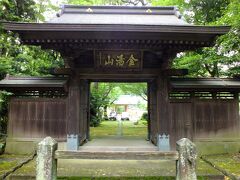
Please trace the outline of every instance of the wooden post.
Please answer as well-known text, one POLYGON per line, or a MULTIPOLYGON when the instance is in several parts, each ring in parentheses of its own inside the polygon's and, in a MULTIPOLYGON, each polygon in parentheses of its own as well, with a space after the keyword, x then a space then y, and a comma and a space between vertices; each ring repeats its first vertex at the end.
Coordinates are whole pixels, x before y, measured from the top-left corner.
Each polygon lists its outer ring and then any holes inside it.
POLYGON ((68 113, 67 130, 67 134, 70 135, 79 135, 80 117, 80 83, 77 77, 71 77, 69 83, 68 103, 68 113))
POLYGON ((37 151, 36 168, 36 179, 39 180, 56 180, 57 178, 57 161, 54 156, 57 149, 57 143, 54 139, 50 137, 46 137, 45 139, 41 141, 38 145, 37 151))
POLYGON ((149 93, 148 102, 149 122, 148 121, 149 127, 148 126, 149 134, 149 138, 153 143, 153 144, 157 145, 157 138, 158 130, 157 123, 158 125, 157 118, 157 88, 157 84, 155 80, 151 82, 149 82, 148 89, 149 93))
POLYGON ((88 129, 89 123, 88 121, 89 115, 88 116, 89 110, 89 85, 88 81, 84 80, 80 80, 76 74, 75 76, 71 76, 70 82, 69 83, 68 104, 68 112, 67 131, 67 135, 70 135, 79 136, 80 143, 85 140, 88 136, 89 127, 88 129))
POLYGON ((177 150, 179 154, 179 158, 177 162, 177 166, 176 169, 177 171, 176 180, 197 180, 196 171, 196 157, 197 159, 196 147, 189 139, 185 138, 178 140, 177 143, 177 150))
POLYGON ((156 101, 157 109, 157 126, 158 130, 157 135, 159 134, 162 135, 164 134, 168 136, 169 134, 171 137, 170 132, 170 127, 169 112, 169 108, 168 89, 168 78, 161 75, 157 78, 157 91, 156 95, 157 103, 156 101))

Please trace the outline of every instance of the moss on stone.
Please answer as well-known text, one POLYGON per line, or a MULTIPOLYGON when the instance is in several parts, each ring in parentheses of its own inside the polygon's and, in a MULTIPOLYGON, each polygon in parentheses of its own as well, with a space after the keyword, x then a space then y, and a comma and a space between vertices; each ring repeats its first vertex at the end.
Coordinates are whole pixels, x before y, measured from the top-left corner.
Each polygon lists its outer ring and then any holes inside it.
POLYGON ((9 171, 16 166, 24 159, 27 157, 25 156, 13 155, 5 154, 3 155, 1 155, 0 158, 0 177, 4 174, 9 171))

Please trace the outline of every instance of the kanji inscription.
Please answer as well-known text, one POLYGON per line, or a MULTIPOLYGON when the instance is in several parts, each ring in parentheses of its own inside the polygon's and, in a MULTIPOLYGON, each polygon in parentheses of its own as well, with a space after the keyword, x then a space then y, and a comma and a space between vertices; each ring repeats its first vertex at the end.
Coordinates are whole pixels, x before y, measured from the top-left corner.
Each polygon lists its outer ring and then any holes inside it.
POLYGON ((141 69, 142 65, 142 52, 140 51, 132 51, 134 52, 129 51, 125 51, 121 50, 119 51, 97 50, 99 51, 95 51, 95 60, 97 67, 111 69, 109 68, 116 69, 137 69, 141 69))

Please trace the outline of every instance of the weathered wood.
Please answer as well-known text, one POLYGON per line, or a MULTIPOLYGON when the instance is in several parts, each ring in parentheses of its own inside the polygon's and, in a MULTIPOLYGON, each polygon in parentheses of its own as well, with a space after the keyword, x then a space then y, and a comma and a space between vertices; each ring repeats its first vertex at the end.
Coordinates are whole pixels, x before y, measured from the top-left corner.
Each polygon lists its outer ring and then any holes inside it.
POLYGON ((167 70, 163 70, 163 74, 167 76, 183 76, 188 74, 188 69, 165 69, 167 70))
POLYGON ((153 81, 148 83, 148 89, 149 93, 148 100, 149 107, 148 105, 149 115, 149 123, 148 123, 150 127, 149 126, 149 131, 150 139, 156 146, 157 144, 157 136, 158 132, 157 121, 157 98, 156 100, 157 92, 157 86, 156 81, 153 81))
POLYGON ((48 99, 50 98, 11 98, 9 105, 9 114, 8 137, 11 138, 27 138, 31 139, 38 138, 42 138, 47 136, 51 136, 58 139, 66 138, 66 111, 67 107, 66 103, 66 99, 62 98, 48 99))
POLYGON ((80 83, 77 77, 73 76, 71 78, 70 76, 69 85, 68 102, 67 114, 68 112, 67 120, 67 134, 70 135, 80 135, 80 83))
POLYGON ((122 160, 169 160, 177 160, 178 156, 178 153, 175 151, 166 152, 150 151, 139 152, 135 151, 109 151, 100 152, 98 151, 95 152, 91 151, 62 151, 58 150, 57 152, 56 150, 55 157, 57 159, 103 159, 122 160))
POLYGON ((89 134, 88 136, 89 127, 87 126, 90 126, 88 121, 89 115, 89 92, 89 87, 90 85, 88 81, 86 80, 80 80, 80 99, 79 104, 80 102, 80 110, 79 108, 80 114, 79 121, 80 137, 80 141, 83 141, 88 138, 89 134))
POLYGON ((200 99, 195 99, 193 106, 194 124, 194 136, 198 138, 207 138, 211 137, 214 138, 215 136, 219 138, 224 136, 224 134, 231 134, 232 137, 236 136, 235 135, 239 136, 239 121, 238 102, 237 100, 229 99, 230 100, 224 99, 216 99, 214 100, 210 99, 206 99, 198 100, 200 99))
POLYGON ((52 70, 51 73, 51 74, 58 75, 71 75, 72 74, 72 70, 69 68, 56 68, 52 70))
POLYGON ((171 100, 169 107, 169 116, 170 126, 171 144, 172 148, 175 148, 176 142, 178 140, 185 137, 186 138, 192 139, 193 137, 193 127, 192 122, 193 118, 192 113, 192 106, 193 106, 192 102, 181 100, 173 102, 171 100))
MULTIPOLYGON (((158 134, 163 135, 163 134, 168 135, 169 135, 170 131, 169 111, 169 107, 168 88, 168 78, 163 76, 159 76, 157 79, 157 93, 156 97, 157 101, 157 120, 158 134)), ((171 139, 171 136, 170 137, 171 139)))

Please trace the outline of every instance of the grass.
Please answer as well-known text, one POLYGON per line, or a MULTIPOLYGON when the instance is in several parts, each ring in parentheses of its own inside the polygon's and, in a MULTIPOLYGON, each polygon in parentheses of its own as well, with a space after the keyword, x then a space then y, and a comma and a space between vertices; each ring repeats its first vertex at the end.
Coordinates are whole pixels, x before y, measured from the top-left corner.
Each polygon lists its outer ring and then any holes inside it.
POLYGON ((234 175, 240 177, 240 153, 235 153, 237 154, 227 154, 213 155, 205 156, 206 159, 215 165, 234 175))
MULTIPOLYGON (((90 130, 91 136, 92 138, 110 136, 116 136, 118 133, 118 121, 102 121, 99 127, 91 127, 90 130)), ((140 122, 136 125, 133 124, 135 123, 128 121, 123 121, 122 124, 123 136, 127 136, 140 137, 146 138, 147 136, 147 125, 146 125, 141 122, 140 122)))
POLYGON ((7 172, 17 165, 25 158, 26 158, 25 156, 17 155, 11 155, 3 154, 5 155, 1 155, 0 158, 0 177, 7 172))

